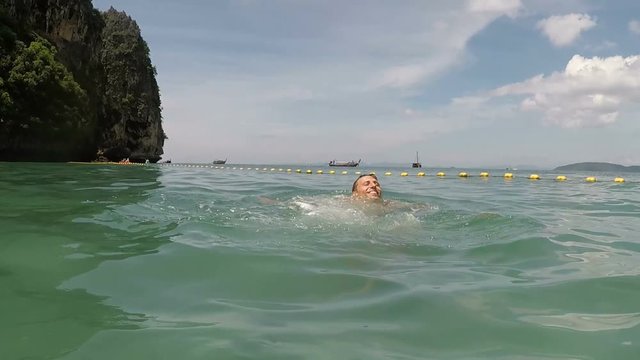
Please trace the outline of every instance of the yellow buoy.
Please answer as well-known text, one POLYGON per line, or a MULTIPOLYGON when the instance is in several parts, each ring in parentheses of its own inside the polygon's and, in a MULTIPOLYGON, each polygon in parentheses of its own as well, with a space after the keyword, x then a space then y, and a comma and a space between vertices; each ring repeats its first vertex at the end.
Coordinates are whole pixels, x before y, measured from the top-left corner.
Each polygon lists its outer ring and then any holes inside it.
POLYGON ((445 175, 445 173, 443 172, 438 172, 436 175, 439 177, 444 177, 445 175))
POLYGON ((312 174, 313 173, 312 170, 308 169, 309 170, 306 170, 307 175, 308 174, 312 174))
POLYGON ((504 176, 505 179, 511 179, 513 178, 513 174, 511 173, 505 173, 504 176))
POLYGON ((539 180, 540 178, 541 177, 537 174, 531 174, 529 177, 530 180, 539 180))
POLYGON ((270 171, 275 171, 276 169, 275 168, 271 168, 270 171))
POLYGON ((489 177, 489 173, 487 172, 482 172, 478 175, 481 177, 489 177))
POLYGON ((319 174, 323 174, 323 170, 317 170, 316 173, 319 174))
POLYGON ((285 171, 289 173, 292 172, 292 169, 289 168, 285 171))
POLYGON ((619 183, 624 183, 625 181, 625 179, 621 177, 616 177, 614 180, 614 182, 619 183))
POLYGON ((303 171, 300 169, 296 169, 296 173, 300 173, 303 171))
POLYGON ((266 171, 267 171, 267 168, 264 168, 261 170, 266 171))
POLYGON ((341 174, 343 175, 347 175, 348 173, 348 171, 342 171, 341 174))
POLYGON ((556 177, 556 181, 566 181, 567 179, 567 177, 563 175, 559 175, 556 177))
POLYGON ((284 170, 281 168, 278 169, 279 172, 283 172, 284 170))
POLYGON ((401 177, 404 176, 408 176, 408 173, 406 172, 402 172, 400 175, 401 177))
POLYGON ((390 176, 393 174, 390 172, 385 172, 384 175, 386 176, 390 176))
POLYGON ((595 182, 597 181, 596 177, 590 176, 592 177, 588 177, 584 180, 587 182, 595 182))
POLYGON ((335 170, 331 170, 330 169, 329 174, 335 174, 336 173, 335 170))
POLYGON ((425 172, 419 172, 418 171, 417 176, 421 177, 425 176, 425 172))
POLYGON ((461 172, 457 175, 460 177, 468 177, 468 173, 464 172, 461 172))
POLYGON ((360 171, 356 171, 355 174, 357 175, 361 175, 361 172, 360 171))

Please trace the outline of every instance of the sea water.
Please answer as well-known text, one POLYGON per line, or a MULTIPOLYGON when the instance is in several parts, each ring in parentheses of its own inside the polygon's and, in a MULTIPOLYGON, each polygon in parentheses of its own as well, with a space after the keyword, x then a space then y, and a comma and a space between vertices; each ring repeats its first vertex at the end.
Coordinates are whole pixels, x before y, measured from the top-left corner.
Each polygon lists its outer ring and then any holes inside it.
POLYGON ((286 165, 205 165, 183 164, 142 166, 0 163, 0 359, 640 359, 640 177, 627 174, 625 183, 612 182, 620 174, 566 173, 568 181, 554 182, 555 172, 540 172, 541 181, 527 180, 528 173, 516 171, 514 179, 505 180, 497 169, 486 180, 474 175, 484 169, 466 170, 471 178, 457 178, 458 169, 445 169, 447 176, 436 178, 437 169, 420 169, 428 174, 419 178, 414 168, 355 168, 329 175, 329 167, 286 165), (384 191, 385 205, 362 205, 348 198, 356 171, 377 173, 384 191), (597 176, 597 183, 584 182, 585 176, 597 176))

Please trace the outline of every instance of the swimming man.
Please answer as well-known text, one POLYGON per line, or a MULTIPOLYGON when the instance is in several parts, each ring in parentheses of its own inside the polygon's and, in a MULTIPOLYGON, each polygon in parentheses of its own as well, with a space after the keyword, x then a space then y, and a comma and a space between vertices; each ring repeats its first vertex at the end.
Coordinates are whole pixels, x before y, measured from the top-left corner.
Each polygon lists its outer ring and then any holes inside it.
POLYGON ((375 174, 363 174, 358 177, 354 182, 352 188, 352 197, 361 198, 361 199, 370 200, 382 201, 382 190, 379 182, 375 174))

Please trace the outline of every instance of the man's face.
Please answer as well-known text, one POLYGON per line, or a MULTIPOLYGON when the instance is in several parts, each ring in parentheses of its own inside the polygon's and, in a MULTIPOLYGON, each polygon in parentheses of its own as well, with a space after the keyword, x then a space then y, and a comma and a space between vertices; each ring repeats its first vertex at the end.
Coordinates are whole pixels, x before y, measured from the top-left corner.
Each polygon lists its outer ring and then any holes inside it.
POLYGON ((356 186, 355 195, 370 199, 380 199, 382 194, 382 190, 378 181, 375 177, 371 176, 363 176, 357 180, 356 186))

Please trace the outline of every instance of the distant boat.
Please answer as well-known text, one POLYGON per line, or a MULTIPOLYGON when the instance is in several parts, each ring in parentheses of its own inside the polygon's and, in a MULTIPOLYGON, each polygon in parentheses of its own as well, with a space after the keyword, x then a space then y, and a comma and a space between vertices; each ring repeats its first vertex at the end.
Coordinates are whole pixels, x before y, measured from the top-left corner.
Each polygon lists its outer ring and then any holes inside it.
POLYGON ((225 160, 219 160, 221 159, 215 160, 214 159, 213 164, 225 164, 227 160, 225 157, 225 160))
POLYGON ((158 162, 160 163, 163 164, 161 163, 169 164, 171 163, 171 159, 167 159, 169 160, 163 161, 158 162))
POLYGON ((413 168, 421 168, 422 166, 420 162, 419 163, 418 152, 416 152, 416 162, 413 162, 412 165, 413 168))
POLYGON ((330 161, 328 165, 330 166, 349 167, 357 167, 359 164, 361 160, 360 158, 357 162, 355 161, 340 161, 334 160, 330 161))

